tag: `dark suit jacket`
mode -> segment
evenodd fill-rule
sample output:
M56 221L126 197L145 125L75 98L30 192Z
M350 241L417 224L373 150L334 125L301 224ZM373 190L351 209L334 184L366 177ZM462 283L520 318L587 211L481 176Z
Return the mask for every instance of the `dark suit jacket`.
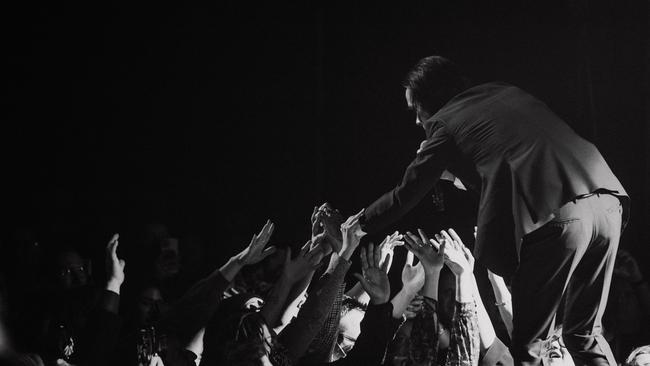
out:
M520 238L552 220L554 211L578 196L602 189L610 191L621 198L626 218L629 211L629 198L595 146L580 137L542 102L517 87L497 82L475 86L454 97L427 121L427 141L407 169L400 184L366 208L361 224L365 231L371 233L381 230L411 210L429 191L446 168L466 184L480 191L477 240L473 254L497 274L508 276L517 268Z

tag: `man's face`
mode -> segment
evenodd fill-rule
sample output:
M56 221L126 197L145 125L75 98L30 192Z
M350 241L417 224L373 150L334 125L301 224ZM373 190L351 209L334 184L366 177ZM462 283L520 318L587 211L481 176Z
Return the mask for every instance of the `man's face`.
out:
M161 313L166 310L166 305L162 296L158 288L152 287L146 287L140 294L137 305L138 315L138 322L143 325L145 324L149 324L159 319Z
M62 289L69 290L85 286L88 282L88 272L89 270L87 261L74 251L67 251L59 255L57 259L58 270L59 272L59 284Z
M406 102L409 109L415 112L416 116L416 125L420 126L426 130L425 122L431 117L431 114L426 111L419 106L414 100L412 91L410 88L406 88L405 93Z
M346 356L348 352L352 349L361 331L360 324L363 319L365 312L359 309L350 309L345 315L341 317L339 324L337 344L332 356L334 361Z
M566 357L562 351L562 347L558 338L553 338L545 345L543 354L542 355L542 366L571 366L574 364L567 353Z

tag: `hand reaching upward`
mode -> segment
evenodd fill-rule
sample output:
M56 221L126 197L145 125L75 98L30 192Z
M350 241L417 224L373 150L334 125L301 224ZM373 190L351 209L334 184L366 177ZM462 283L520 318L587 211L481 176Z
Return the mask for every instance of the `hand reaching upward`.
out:
M388 259L381 263L381 251L373 244L369 244L368 249L362 248L360 255L362 267L362 274L355 273L354 275L359 281L364 289L369 295L371 304L381 304L385 303L389 300L390 292L390 285L387 273L388 265Z

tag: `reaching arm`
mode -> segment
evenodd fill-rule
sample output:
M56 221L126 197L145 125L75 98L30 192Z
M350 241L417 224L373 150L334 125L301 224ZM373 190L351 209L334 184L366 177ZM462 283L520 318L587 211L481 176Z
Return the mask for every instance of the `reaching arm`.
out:
M423 286L425 281L425 270L421 263L413 267L414 256L413 253L409 251L402 272L402 288L398 293L391 301L393 305L393 318L401 318L404 314L408 306Z
M225 264L191 287L155 325L165 333L177 335L183 344L189 343L196 333L207 323L220 302L222 293L229 285L236 275L244 266L260 262L275 251L274 247L266 247L274 228L273 222L267 221L259 234L254 235L249 245L242 251L228 260Z
M379 231L398 220L407 213L429 192L441 175L451 158L453 142L451 138L441 123L437 129L423 145L413 161L407 168L400 184L367 207L361 221L362 228L365 232L372 233Z
M454 240L444 231L436 236L439 241L446 244L445 263L456 276L456 298L457 306L451 330L449 351L446 366L478 366L482 341L487 342L491 345L494 341L494 331L489 323L492 334L490 341L488 332L484 333L485 339L483 341L479 326L479 319L477 315L477 307L475 297L475 284L473 275L474 259L453 230L449 231L453 233Z
M318 266L322 257L319 253L321 247L311 247L311 241L308 241L301 249L298 255L295 259L291 260L291 249L287 248L283 271L277 282L273 287L263 307L260 312L268 324L275 325L283 311L286 303L289 292L296 282L299 281Z
M466 279L467 291L471 293L476 305L477 316L480 339L480 347L482 354L493 344L496 337L495 331L481 298L476 280L473 271L475 261L470 251L463 243L461 239L453 229L449 229L449 232L441 231L442 239L448 242L452 242L458 256L464 256L471 269Z
M513 323L513 312L511 299L511 295L507 287L503 278L493 273L488 268L488 277L494 292L496 305L503 321L509 336L512 337Z

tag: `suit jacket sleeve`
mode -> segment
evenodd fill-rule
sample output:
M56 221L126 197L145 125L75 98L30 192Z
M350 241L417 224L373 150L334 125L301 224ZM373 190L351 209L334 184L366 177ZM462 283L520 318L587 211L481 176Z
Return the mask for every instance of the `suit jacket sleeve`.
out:
M394 223L416 206L431 189L444 171L450 161L454 144L451 138L441 121L436 121L433 132L406 170L400 184L367 207L361 219L361 224L364 231L368 233L375 233Z

